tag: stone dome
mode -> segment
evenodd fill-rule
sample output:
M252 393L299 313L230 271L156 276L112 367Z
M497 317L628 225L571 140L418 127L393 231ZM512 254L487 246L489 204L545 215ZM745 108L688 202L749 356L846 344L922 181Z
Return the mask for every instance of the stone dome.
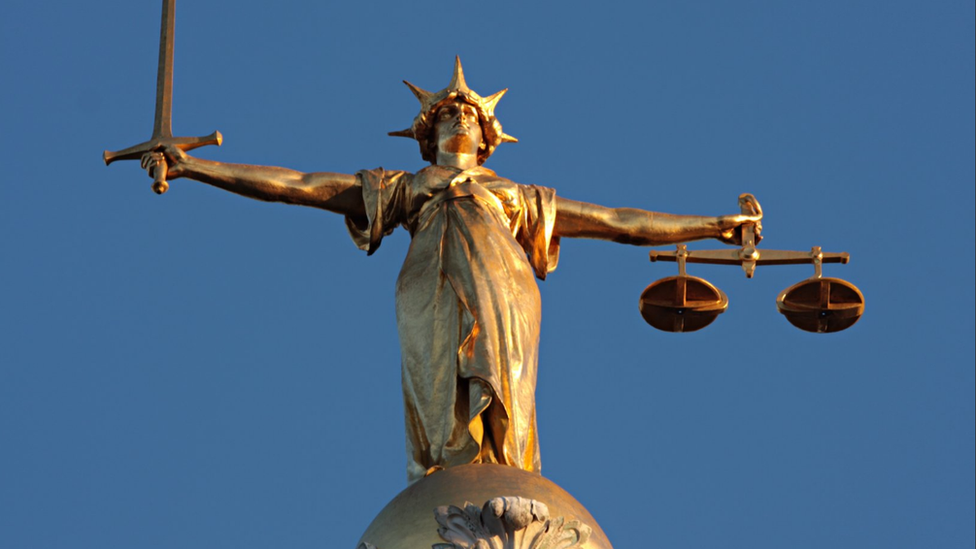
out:
M551 481L539 475L512 467L492 464L471 464L438 471L409 486L392 500L374 519L360 539L358 549L479 549L483 548L526 549L612 549L605 534L587 510L567 492Z

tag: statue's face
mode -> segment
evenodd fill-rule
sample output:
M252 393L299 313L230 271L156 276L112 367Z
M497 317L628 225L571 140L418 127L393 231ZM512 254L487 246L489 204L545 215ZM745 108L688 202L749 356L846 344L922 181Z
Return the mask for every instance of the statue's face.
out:
M483 137L477 109L468 103L458 102L446 103L435 112L434 128L438 149L443 153L477 154L482 142Z

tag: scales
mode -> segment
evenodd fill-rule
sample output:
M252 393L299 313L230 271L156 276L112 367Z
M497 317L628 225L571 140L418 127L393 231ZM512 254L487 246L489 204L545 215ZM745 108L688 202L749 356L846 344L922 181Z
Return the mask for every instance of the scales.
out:
M685 244L679 244L674 252L650 251L650 261L674 261L678 263L679 275L658 280L647 287L641 295L639 303L642 316L652 327L669 332L690 332L706 327L728 308L728 298L722 291L704 279L687 275L686 263L740 265L748 278L752 278L758 265L814 264L814 276L791 286L779 294L776 301L778 310L796 327L809 332L826 333L841 331L855 324L864 312L864 296L858 288L845 280L822 276L822 264L827 263L848 263L850 256L846 253L826 253L814 246L809 252L775 250L757 250L757 237L755 224L742 226L742 245L740 249L689 251ZM761 207L751 194L744 194L739 197L740 212L747 215L761 215Z

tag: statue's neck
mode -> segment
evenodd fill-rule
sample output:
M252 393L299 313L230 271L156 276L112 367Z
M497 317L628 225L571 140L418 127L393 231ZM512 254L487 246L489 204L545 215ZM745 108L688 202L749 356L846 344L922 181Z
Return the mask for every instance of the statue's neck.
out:
M479 166L478 161L477 154L457 153L448 153L437 151L436 164L440 166L446 166L453 167L464 170Z

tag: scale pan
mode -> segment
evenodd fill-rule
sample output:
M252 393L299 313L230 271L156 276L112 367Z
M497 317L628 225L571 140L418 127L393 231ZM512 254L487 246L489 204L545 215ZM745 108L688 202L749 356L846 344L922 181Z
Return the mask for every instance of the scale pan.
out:
M858 321L864 310L864 296L857 287L841 278L810 278L800 282L781 292L777 298L777 308L791 324L805 331L820 333L827 333L841 331L848 328Z
M728 307L728 298L723 292L704 279L685 275L679 275L658 280L647 287L641 295L639 302L640 312L647 323L660 330L671 332L689 332L698 330L707 326Z

